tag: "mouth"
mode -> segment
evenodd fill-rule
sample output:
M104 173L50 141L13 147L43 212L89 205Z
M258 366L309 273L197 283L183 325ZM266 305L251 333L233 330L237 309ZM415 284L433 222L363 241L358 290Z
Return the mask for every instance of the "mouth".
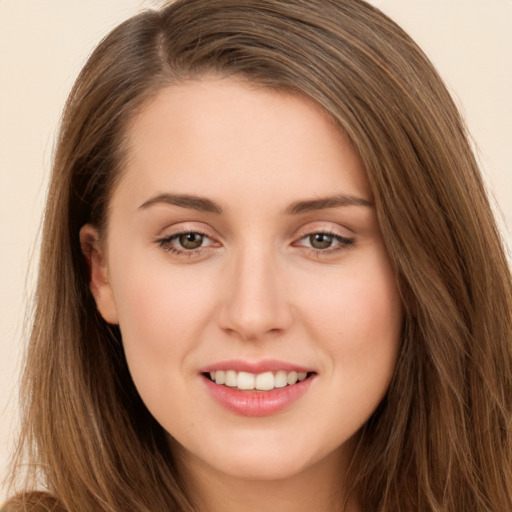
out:
M231 359L223 361L219 361L201 369L200 375L207 391L214 401L232 413L242 416L255 417L270 416L289 409L305 395L310 395L309 390L313 388L318 375L313 369L284 360L270 359L256 361Z
M302 372L281 370L275 371L268 371L260 373L253 373L245 371L225 370L217 370L203 373L203 376L218 386L222 386L241 391L262 392L266 392L292 386L311 378L315 375L315 372Z

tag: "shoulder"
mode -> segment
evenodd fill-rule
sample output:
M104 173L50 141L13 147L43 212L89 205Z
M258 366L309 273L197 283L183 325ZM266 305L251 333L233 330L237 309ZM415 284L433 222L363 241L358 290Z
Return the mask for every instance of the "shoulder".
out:
M39 491L31 491L18 494L11 498L0 507L0 512L67 512L66 510L55 496L47 492Z

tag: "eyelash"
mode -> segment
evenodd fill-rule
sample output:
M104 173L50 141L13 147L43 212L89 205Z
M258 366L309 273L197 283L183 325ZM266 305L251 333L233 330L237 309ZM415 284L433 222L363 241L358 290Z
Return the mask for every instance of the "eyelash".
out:
M159 246L167 252L179 256L185 256L189 258L200 255L211 246L215 246L215 244L207 234L203 232L195 230L184 230L165 237L161 238L156 241ZM314 231L306 234L291 245L302 247L310 253L318 257L330 255L349 249L355 246L355 239L344 237L332 231ZM172 243L184 235L197 235L212 242L206 246L201 246L196 249L175 248ZM330 246L324 249L318 249L311 247L300 245L298 243L317 235L322 235L332 238L332 243L337 242L339 245L335 247Z
M333 255L351 248L355 247L355 238L348 238L331 231L323 230L310 232L301 237L298 241L292 244L297 247L298 242L310 239L313 237L319 235L330 237L333 243L337 242L339 246L332 247L332 245L324 249L319 249L309 246L304 247L311 254L315 255L318 257Z
M174 241L179 239L179 237L186 235L198 235L206 239L212 240L206 233L196 230L183 230L166 237L157 240L158 245L162 248L167 252L176 255L189 257L198 256L206 249L211 245L215 245L213 243L205 247L201 246L196 249L186 249L184 248L180 249L171 245Z

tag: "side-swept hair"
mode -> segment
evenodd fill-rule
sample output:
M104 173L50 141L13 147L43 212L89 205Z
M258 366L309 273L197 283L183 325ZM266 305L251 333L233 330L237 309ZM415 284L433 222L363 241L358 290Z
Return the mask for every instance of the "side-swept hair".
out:
M112 189L122 176L127 125L147 101L164 87L208 73L240 76L266 87L294 91L319 103L349 138L362 161L371 186L381 231L396 273L405 310L404 332L397 368L387 395L361 432L348 480L360 497L364 512L504 512L512 509L512 288L510 272L462 119L437 73L419 48L394 22L362 0L178 0L157 11L146 11L120 25L101 42L78 77L65 108L56 151L46 211L32 331L23 383L24 417L16 467L21 474L28 467L23 491L4 510L115 511L193 511L181 484L166 433L144 407L132 383L124 357L119 330L106 324L98 314L88 286L88 271L80 249L78 230L87 222L103 226ZM36 493L38 478L47 493Z

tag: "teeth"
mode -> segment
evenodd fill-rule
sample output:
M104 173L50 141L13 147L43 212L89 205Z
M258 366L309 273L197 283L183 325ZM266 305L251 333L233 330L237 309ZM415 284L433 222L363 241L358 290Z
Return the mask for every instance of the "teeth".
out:
M292 385L296 383L298 379L298 373L294 371L293 371L289 373L288 372L287 381L288 385Z
M229 370L225 372L225 384L226 386L235 387L237 386L237 374L238 373L233 370Z
M224 384L225 382L225 371L217 371L215 372L210 372L210 376L212 380L216 382L218 384Z
M258 390L272 390L275 386L275 380L274 376L271 371L256 375L255 382L255 388Z
M286 386L287 384L287 372L283 371L278 371L275 376L275 387L277 388L281 388Z
M287 385L292 385L302 381L307 377L307 373L294 371L288 372L281 370L274 373L269 371L259 374L255 374L247 372L237 372L233 370L219 370L210 372L210 379L221 386L223 384L230 387L235 387L241 390L254 390L267 391L276 388L281 388Z
M238 373L237 382L237 387L242 390L249 390L254 389L255 385L255 378L254 374L246 372L240 372Z

